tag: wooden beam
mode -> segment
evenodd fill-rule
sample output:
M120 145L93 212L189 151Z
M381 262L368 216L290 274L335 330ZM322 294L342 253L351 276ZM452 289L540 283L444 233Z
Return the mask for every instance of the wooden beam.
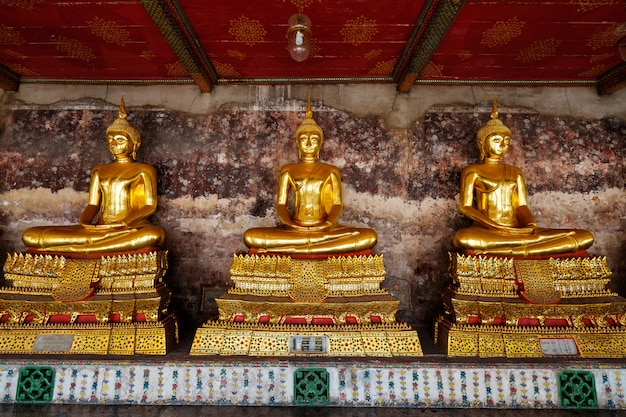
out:
M142 0L142 4L165 38L174 51L181 63L195 81L199 88L203 92L210 92L217 81L217 73L201 48L194 32L177 0Z
M408 92L414 84L430 60L436 49L453 22L466 0L434 0L429 3L424 12L416 24L413 37L406 49L410 51L409 60L409 64L400 69L395 77L400 92Z
M605 73L598 77L597 84L596 88L599 95L609 95L625 87L626 87L626 62L623 62Z
M7 91L17 91L20 84L20 75L14 72L10 69L4 65L0 64L0 89Z

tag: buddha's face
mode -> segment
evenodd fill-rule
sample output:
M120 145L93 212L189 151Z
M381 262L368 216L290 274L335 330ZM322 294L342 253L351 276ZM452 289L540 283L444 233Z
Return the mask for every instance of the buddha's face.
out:
M123 132L115 131L111 131L107 134L108 148L112 155L116 157L121 156L128 156L132 153L134 149L134 145L128 136L128 135Z
M509 147L510 141L510 135L506 133L494 133L489 135L485 141L485 155L489 157L500 157L504 156L507 152Z
M318 133L314 132L310 132L304 131L298 136L297 143L300 153L301 157L318 157L321 147L322 141Z

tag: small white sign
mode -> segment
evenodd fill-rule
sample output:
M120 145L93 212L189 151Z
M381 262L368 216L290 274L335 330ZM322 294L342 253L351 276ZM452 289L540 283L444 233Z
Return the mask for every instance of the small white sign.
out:
M33 350L37 351L60 352L68 352L71 350L74 338L74 334L43 334L38 336L35 342Z
M289 345L289 354L328 354L329 350L328 336L324 335L296 335L290 336Z
M576 344L575 340L572 338L540 338L539 341L541 350L544 355L553 356L580 356L580 353Z

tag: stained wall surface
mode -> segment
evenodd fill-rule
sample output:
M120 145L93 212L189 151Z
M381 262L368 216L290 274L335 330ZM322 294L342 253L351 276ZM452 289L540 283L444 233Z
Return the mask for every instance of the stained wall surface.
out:
M171 263L167 279L174 292L173 301L184 328L199 326L213 307L211 297L222 293L229 285L229 268L233 255L246 250L241 235L247 228L276 225L274 205L277 176L280 166L297 160L294 132L303 117L307 93L311 93L315 118L326 134L321 159L338 167L342 173L344 204L341 224L374 228L380 237L374 252L383 254L387 271L386 287L401 300L399 318L418 325L430 322L440 309L440 292L447 283L448 253L454 231L470 224L458 212L459 181L461 168L479 161L474 134L489 118L493 94L498 96L501 120L511 129L513 138L506 162L520 167L525 172L531 205L540 226L589 229L597 238L589 253L606 256L614 274L612 286L626 294L626 268L626 108L626 93L601 98L589 89L540 89L418 88L404 96L385 86L305 87L222 87L210 95L200 95L186 87L74 88L25 86L19 93L4 93L0 110L0 254L25 250L20 233L34 225L75 223L86 203L91 167L110 160L104 132L116 117L120 95L125 94L129 121L143 133L137 160L154 165L158 173L159 208L151 221L165 228Z

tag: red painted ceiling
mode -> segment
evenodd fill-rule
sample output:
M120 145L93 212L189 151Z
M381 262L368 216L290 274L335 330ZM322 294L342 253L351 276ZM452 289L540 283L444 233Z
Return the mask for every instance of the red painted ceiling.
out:
M41 0L0 0L0 88L7 90L17 89L21 83L95 83L118 84L167 83L196 83L202 91L210 91L219 84L351 83L356 82L395 83L400 91L407 91L415 84L434 84L594 85L602 93L610 93L626 85L626 67L615 46L617 40L616 29L626 21L626 2L622 0L505 0L202 0L87 0L65 1ZM299 10L311 17L313 38L310 58L299 63L291 59L287 50L287 20Z

